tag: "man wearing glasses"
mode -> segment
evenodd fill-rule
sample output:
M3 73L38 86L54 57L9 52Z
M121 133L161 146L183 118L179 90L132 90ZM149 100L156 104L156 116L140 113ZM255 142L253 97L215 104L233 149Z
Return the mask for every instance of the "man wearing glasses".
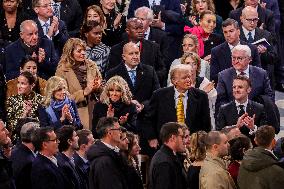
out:
M121 155L120 155L118 146L121 141L121 134L122 129L119 124L118 119L114 117L102 117L99 121L96 128L97 133L100 139L93 145L92 145L87 153L87 157L91 164L90 168L89 181L89 189L99 189L112 188L121 189L125 189L129 187L127 187L126 174L128 173L125 172L127 165L123 160ZM111 183L109 182L111 177Z
M41 127L43 128L38 128L35 132L34 136L33 141L35 148L38 152L37 156L33 163L31 173L32 188L34 189L38 188L45 189L53 189L72 188L68 183L68 178L66 178L58 166L57 161L55 155L58 151L58 144L59 142L53 128L47 127Z

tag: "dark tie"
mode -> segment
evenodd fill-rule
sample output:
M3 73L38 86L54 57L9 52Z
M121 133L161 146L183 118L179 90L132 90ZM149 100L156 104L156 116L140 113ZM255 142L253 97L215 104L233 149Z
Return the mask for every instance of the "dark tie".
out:
M241 76L245 76L247 75L243 72L241 72L237 75ZM244 105L239 105L242 106Z
M250 31L248 34L248 41L249 43L253 43L254 41L253 36L252 38L252 33Z
M244 106L245 105L240 105L238 106L239 108L239 117L243 115L245 113Z
M136 78L136 70L132 69L134 70L130 70L128 71L129 75L130 78L133 86L135 86Z

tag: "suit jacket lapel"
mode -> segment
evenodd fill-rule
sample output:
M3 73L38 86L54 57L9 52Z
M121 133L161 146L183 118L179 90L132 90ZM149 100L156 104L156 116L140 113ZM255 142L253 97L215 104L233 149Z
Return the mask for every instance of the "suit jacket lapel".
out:
M122 77L126 79L126 83L127 82L130 89L133 94L135 90L135 89L132 84L132 82L130 78L127 70L124 63L121 63L121 67L120 65Z
M226 87L228 91L227 91L229 95L230 99L234 99L232 92L232 86L234 78L237 76L236 70L232 67L230 71L231 73L229 75L228 82L226 82L227 86L226 84L227 87Z
M246 42L248 42L246 37L243 31L242 26L240 29L240 39Z
M195 116L196 111L197 107L197 100L193 93L194 92L190 89L189 88L188 93L187 105L186 114L186 124L188 125L192 125L190 124L193 120L193 119Z
M174 87L170 87L168 92L165 96L165 100L164 104L165 104L164 110L167 111L169 116L173 116L172 119L173 121L177 121L176 110L175 101L175 97L174 99L175 92Z
M223 49L221 52L223 53L223 56L225 60L224 62L226 62L230 63L230 65L227 66L231 67L231 52L230 48L227 42L222 46L222 50Z
M258 81L255 79L259 77L253 72L253 68L252 70L250 65L249 70L249 77L251 81L251 85L253 86L257 86L256 82ZM254 89L253 91L252 89L249 95L250 100L252 96L256 96L252 93L254 93Z
M232 102L230 103L232 103L231 116L233 120L232 119L232 123L236 124L239 117L237 107L234 101Z
M135 88L136 92L141 86L144 86L142 85L144 82L144 72L142 66L140 64L137 66L136 73L136 79Z

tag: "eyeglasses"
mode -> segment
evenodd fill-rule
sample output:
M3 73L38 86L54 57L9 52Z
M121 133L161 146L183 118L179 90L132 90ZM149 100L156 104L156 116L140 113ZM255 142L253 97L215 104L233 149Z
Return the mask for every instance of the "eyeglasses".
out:
M236 57L232 56L232 60L234 61L238 60L236 61L242 61L247 58L247 56L243 57Z
M259 18L255 18L253 19L245 19L246 21L251 23L254 22L252 23L257 22L258 22Z
M112 130L117 130L121 132L123 130L120 128L113 128L109 129L109 131Z
M53 139L46 140L46 142L59 142L59 139L57 138Z

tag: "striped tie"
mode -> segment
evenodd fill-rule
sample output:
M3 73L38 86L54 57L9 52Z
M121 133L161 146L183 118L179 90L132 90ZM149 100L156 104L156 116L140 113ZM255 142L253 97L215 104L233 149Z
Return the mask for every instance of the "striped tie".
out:
M184 109L183 100L184 95L181 93L178 98L177 107L176 109L177 113L177 122L180 123L185 123Z

